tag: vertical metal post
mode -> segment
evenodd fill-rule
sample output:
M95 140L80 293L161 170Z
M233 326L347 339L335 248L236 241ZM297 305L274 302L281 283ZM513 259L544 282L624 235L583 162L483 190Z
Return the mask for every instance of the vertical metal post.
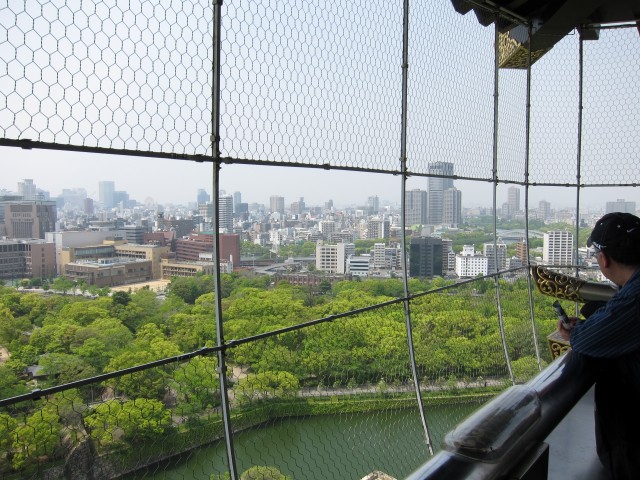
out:
M220 194L219 179L221 162L220 143L220 116L221 36L222 0L214 0L213 11L214 16L213 31L213 55L212 104L212 145L213 167L212 190L214 210L213 223L213 259L215 267L214 272L215 307L215 317L217 337L217 345L221 347L225 346L223 327L221 293L219 237L220 222L219 213L219 198ZM217 352L218 371L221 393L221 407L223 420L228 466L231 479L237 480L238 476L235 460L228 391L226 359L226 349L222 348Z
M582 138L583 114L584 105L583 104L583 90L584 68L584 41L582 35L580 35L579 44L579 95L578 130L577 134L578 138L577 146L576 169L576 217L574 250L575 260L575 275L577 278L579 271L579 267L577 263L578 259L580 219L580 200L581 178L581 160ZM576 317L579 312L578 305L576 302L575 311Z
M409 0L404 0L403 31L402 87L401 126L401 151L400 158L402 175L401 180L401 250L403 285L404 289L404 308L408 347L412 373L419 411L424 432L426 445L430 456L434 454L431 437L424 409L417 369L412 331L412 327L409 298L406 246L406 191L407 169L406 149L407 137L408 68L409 16Z
M531 84L532 60L531 51L532 25L529 21L528 30L528 35L529 41L527 71L526 90L526 116L525 159L525 235L526 241L527 271L530 265L529 236L529 197L530 155L531 117ZM531 275L527 275L527 279L529 302L530 315L532 326L533 341L538 369L542 371L542 363L538 341L537 327L535 321L535 313L533 297L533 287Z
M494 255L497 273L497 204L498 164L498 158L499 92L499 45L498 12L495 12L496 18L494 24L494 107L493 142L493 169L492 173L493 193L493 213ZM496 294L496 302L500 331L505 358L508 370L512 383L516 383L513 373L509 356L501 304L499 280L497 274L494 277L494 282Z

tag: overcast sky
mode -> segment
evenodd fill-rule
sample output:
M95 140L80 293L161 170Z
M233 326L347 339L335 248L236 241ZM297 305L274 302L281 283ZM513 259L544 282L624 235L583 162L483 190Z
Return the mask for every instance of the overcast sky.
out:
M165 10L153 8L153 1L119 0L111 11L106 3L78 2L63 9L38 7L38 2L10 2L14 16L5 15L0 22L13 33L0 41L0 57L8 71L0 76L0 137L170 153L207 154L211 124L211 2L203 0L192 3L203 11L184 13L177 1ZM380 0L341 3L310 0L303 2L226 2L224 8L221 62L221 150L226 157L395 169L399 158L402 31L402 4ZM430 161L454 162L454 174L470 178L491 178L493 139L493 29L480 26L473 14L458 15L447 2L416 2L411 9L407 160L410 171L424 174ZM184 204L195 201L198 188L212 192L211 166L194 162L0 147L0 187L15 192L19 181L28 178L55 197L65 188L84 188L91 198L98 199L98 181L111 180L134 200ZM639 60L635 56L637 31L605 31L598 42L587 42L585 56L597 60L595 70L587 61L581 182L612 184L638 182L637 81ZM574 183L577 136L577 35L570 35L534 65L532 101L531 183ZM243 193L243 201L268 204L270 195L284 195L286 205L303 196L308 205L320 205L331 199L337 206L364 205L369 196L378 195L382 204L399 204L400 180L397 176L308 169L227 165L221 169L221 190ZM521 70L500 70L499 178L523 182L526 74ZM581 194L581 208L603 209L606 201L622 198L640 203L638 188L594 188ZM488 182L455 181L462 194L463 207L492 206L494 193ZM547 199L555 209L576 206L575 189L531 187L529 207ZM428 189L425 177L410 177L407 188ZM496 204L506 203L508 184L498 185Z
M195 201L198 188L204 188L210 195L212 191L212 166L193 162L43 150L27 150L11 147L0 147L1 170L0 187L15 192L18 182L26 178L33 179L37 187L50 192L53 197L59 195L63 188L85 188L89 197L98 199L98 181L113 180L117 190L127 191L132 198L142 202L150 198L159 203L186 203ZM301 197L310 205L322 205L331 198L337 206L365 205L368 196L377 195L384 204L399 204L400 180L396 175L372 174L292 168L232 165L223 165L221 172L221 188L229 194L240 190L244 202L268 203L271 195L283 195L287 205ZM638 188L602 188L586 190L581 197L581 206L587 208L604 209L606 201L622 198L640 203ZM530 189L530 207L535 208L540 200L549 201L555 209L574 206L576 201L576 190L566 188L536 187ZM456 181L454 186L462 190L463 207L491 206L493 201L492 185L485 182ZM427 189L426 178L414 177L408 180L407 188ZM498 206L507 201L507 190L510 185L499 185L497 195ZM521 186L521 205L524 206L524 188Z

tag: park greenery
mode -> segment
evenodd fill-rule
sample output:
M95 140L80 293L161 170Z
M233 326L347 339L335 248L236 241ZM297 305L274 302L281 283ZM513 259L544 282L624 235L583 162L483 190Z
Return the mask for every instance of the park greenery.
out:
M335 412L335 408L372 408L347 404L361 397L383 399L380 408L387 408L402 395L407 402L415 401L408 390L411 385L404 306L396 300L405 294L399 279L324 282L317 286L295 286L285 281L273 282L271 277L236 274L221 275L223 334L228 341L260 336L256 341L239 342L227 351L227 371L236 425L260 423L268 416ZM92 297L68 294L77 286L57 282L57 294L0 286L0 344L10 357L0 364L0 400L17 396L38 388L53 387L217 345L213 277L207 276L173 279L164 299L149 289ZM90 440L100 453L125 451L127 446L158 445L161 438L177 434L187 449L221 435L219 366L215 355L196 355L189 359L144 369L0 409L0 473L29 471L47 459L55 460L80 442ZM410 301L414 346L421 386L434 397L503 388L509 381L497 312L494 280L482 279L459 285L440 278L409 280L411 293L436 292L417 296ZM533 338L526 279L500 280L503 324L512 370L517 381L526 381L538 371L534 342L544 345L546 336L556 327L550 298L536 297L536 324L537 340ZM346 400L324 404L308 392ZM363 308L361 313L333 320L332 316ZM329 320L298 329L294 326L325 318ZM364 308L385 303L378 309Z

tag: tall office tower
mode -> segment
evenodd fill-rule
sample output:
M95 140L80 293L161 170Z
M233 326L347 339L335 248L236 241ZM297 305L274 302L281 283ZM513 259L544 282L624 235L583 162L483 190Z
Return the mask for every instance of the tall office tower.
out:
M374 215L378 213L380 208L379 201L379 197L377 196L369 196L367 199L367 213L370 215Z
M448 225L451 227L456 228L462 224L462 211L461 200L462 192L455 188L450 188L445 190L443 196L443 201L442 224Z
M426 277L441 276L443 271L443 245L441 239L433 237L411 237L409 256L409 272L411 277Z
M636 215L636 202L632 201L625 201L625 199L618 199L615 201L606 202L606 213L619 212L630 213Z
M233 233L233 195L225 195L220 197L219 198L218 210L219 212L219 228L221 232L228 233Z
M89 215L93 215L94 213L94 203L92 198L85 198L83 202L83 210L85 214Z
M453 163L447 162L434 162L429 164L428 169L429 175L435 175L428 178L428 224L438 225L443 223L444 193L447 190L454 187L452 178L444 178L447 177L452 177L454 172L454 167Z
M23 200L35 200L37 191L33 179L25 179L21 182L18 182L18 194L22 196Z
M284 205L285 205L284 201L284 197L275 195L277 196L271 196L270 199L270 212L272 213L276 213L284 214L285 210Z
M545 200L541 200L538 205L538 219L541 220L545 220L551 217L551 204Z
M418 189L413 189L405 192L405 222L407 226L414 225L423 225L427 223L427 191Z
M507 202L509 206L509 212L511 216L515 216L520 210L520 188L513 186L508 189L508 200Z
M496 244L496 249L494 254L494 243L483 243L483 253L487 258L487 269L488 273L494 273L506 269L507 257L507 245L503 243Z
M103 209L112 209L115 205L114 194L115 196L115 185L114 181L100 181L99 184L99 200L101 205Z
M240 191L237 191L233 193L233 199L234 213L239 213L238 210L239 206L242 202L242 195Z
M571 232L561 231L550 231L544 234L543 255L543 260L544 264L557 266L564 265L566 266L573 265L574 254L573 245L573 235Z
M210 195L203 189L198 189L197 194L197 203L198 205L203 204L210 202Z

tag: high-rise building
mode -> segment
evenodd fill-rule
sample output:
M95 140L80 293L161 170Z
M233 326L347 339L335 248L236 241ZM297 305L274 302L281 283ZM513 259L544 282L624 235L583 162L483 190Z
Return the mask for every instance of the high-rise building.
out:
M303 196L302 198L301 196L298 202L292 202L290 209L291 209L291 214L294 215L299 215L303 213L305 211L306 207Z
M366 222L367 228L367 238L372 239L389 238L390 234L390 221L383 218L372 218Z
M462 192L454 187L444 190L443 201L442 224L455 228L462 224L462 200L461 202Z
M456 262L455 273L461 278L474 277L478 275L487 275L488 271L488 260L486 256L481 254L477 254L474 249L474 245L464 245L461 253L456 255Z
M487 269L488 273L495 273L503 270L506 268L507 254L507 245L503 243L498 243L495 245L496 249L494 254L494 243L483 243L483 253L487 258Z
M22 196L23 200L35 200L37 191L33 179L25 179L21 182L18 182L18 194Z
M197 194L197 203L198 205L203 204L210 202L210 196L206 191L205 189L198 189Z
M543 221L549 219L551 216L551 204L545 200L541 200L538 205L538 219Z
M221 232L229 233L233 233L233 199L232 195L224 195L219 198L219 202L218 206L219 212L219 228Z
M428 169L429 176L428 181L428 224L438 225L443 223L444 196L444 192L449 189L454 187L452 178L446 178L453 176L454 168L453 163L447 162L434 162L429 164Z
M443 272L454 271L455 269L455 253L453 250L453 239L442 239L442 256L443 264L442 268Z
M115 183L112 181L100 181L99 184L99 200L101 205L103 209L110 209L115 207Z
M341 274L345 274L346 260L345 248L346 244L340 243L334 245L330 245L318 242L316 249L316 268L321 271L328 273Z
M522 241L516 242L515 246L516 250L516 257L524 263L528 262L527 248L527 244L526 240L523 239Z
M409 256L409 273L411 277L426 277L441 276L443 271L443 246L441 238L431 237L411 237Z
M606 213L619 212L627 213L636 214L636 202L632 201L625 201L625 199L618 199L615 201L610 201L606 202Z
M367 200L367 210L369 215L374 215L378 213L380 208L379 205L379 197L377 196L369 196Z
M240 191L237 191L233 193L233 199L234 213L241 213L239 210L239 206L242 202L242 195Z
M94 213L94 203L92 198L85 198L83 202L83 210L85 214L89 215L93 215Z
M284 214L285 210L285 203L284 197L275 195L270 197L270 212L272 213L276 213Z
M513 186L508 189L508 200L507 202L509 206L509 213L511 217L515 216L520 210L520 188Z
M558 266L562 265L567 266L573 265L574 254L573 245L573 235L571 232L563 231L550 231L544 234L543 255L543 260L544 264Z
M320 222L319 223L319 229L324 239L329 239L331 236L336 230L336 226L334 221L330 220L324 220Z
M405 221L406 225L423 225L427 223L427 191L418 189L413 189L405 192Z

